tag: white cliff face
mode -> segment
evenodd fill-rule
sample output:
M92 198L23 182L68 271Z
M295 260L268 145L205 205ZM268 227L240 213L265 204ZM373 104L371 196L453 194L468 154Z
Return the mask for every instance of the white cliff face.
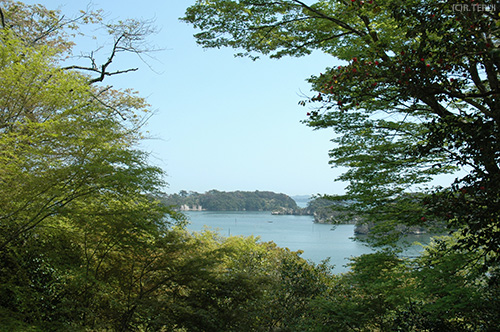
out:
M187 205L181 205L180 208L181 211L202 211L204 210L202 206L200 205L195 205L191 206Z

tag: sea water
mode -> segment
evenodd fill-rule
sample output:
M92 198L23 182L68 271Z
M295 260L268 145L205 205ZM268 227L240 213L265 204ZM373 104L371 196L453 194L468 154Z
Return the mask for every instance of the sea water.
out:
M280 247L287 248L293 251L302 250L302 257L315 263L319 263L330 257L330 264L335 266L333 271L337 273L347 271L349 258L374 251L362 243L354 240L354 225L335 225L313 223L313 216L277 215L273 215L269 212L239 212L189 211L185 214L191 219L187 229L193 231L201 231L206 227L217 231L224 236L236 235L249 236L258 236L262 242L272 241Z

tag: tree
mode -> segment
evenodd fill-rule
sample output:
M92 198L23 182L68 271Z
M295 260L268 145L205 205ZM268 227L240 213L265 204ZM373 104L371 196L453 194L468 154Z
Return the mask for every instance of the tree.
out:
M42 222L73 209L72 204L95 194L111 198L126 194L132 201L139 199L143 193L154 191L163 185L160 170L146 164L147 154L131 148L140 137L140 121L134 113L147 111L148 103L128 92L119 92L108 87L104 89L94 88L87 84L87 76L63 70L56 65L60 50L49 45L29 46L13 31L5 28L0 31L2 46L1 86L2 96L0 102L2 110L0 126L1 130L0 143L2 147L2 193L0 197L2 205L2 227L9 227L2 234L1 248L22 234L35 228ZM127 124L121 123L117 113L131 118ZM105 199L98 202L105 205Z
M81 10L79 16L68 18L57 10L50 10L41 5L28 5L10 0L3 0L2 21L3 27L13 31L18 38L26 45L31 47L48 46L53 48L63 63L67 64L67 59L71 58L74 63L60 67L65 70L77 70L90 75L87 79L89 84L102 83L106 77L122 74L138 70L138 68L131 68L111 70L113 60L122 53L134 53L143 61L143 56L159 50L147 42L147 37L156 32L153 21L129 19L112 22L105 22L102 10L92 10L90 6L85 10ZM75 54L75 49L78 45L78 37L86 36L92 30L105 30L111 39L110 46L100 46L93 50L80 50L80 54Z
M300 104L315 105L304 122L313 128L333 128L337 135L333 140L335 146L330 152L331 164L349 168L339 179L348 181L347 198L357 203L349 207L367 216L364 220L377 221L382 235L390 234L395 224L424 225L429 221L444 221L450 231L459 229L462 236L456 245L466 248L484 248L491 262L498 261L500 244L500 193L497 184L500 179L500 113L498 101L498 76L499 66L497 9L493 2L486 1L481 4L446 1L319 1L311 5L298 0L267 1L259 0L233 1L232 0L199 1L187 9L184 20L202 31L194 35L203 47L231 47L244 50L236 55L257 59L259 53L275 58L286 56L303 56L319 50L340 60L342 65L324 69L323 73L309 78L314 95ZM468 175L457 179L448 189L425 187L436 175L454 172L459 169L465 170Z
M167 205L176 206L186 205L190 207L201 206L204 210L215 211L268 211L283 210L287 209L292 210L297 210L297 203L290 197L284 194L279 194L271 192L261 192L263 191L249 192L240 191L232 192L223 192L215 190L211 190L203 194L195 193L188 194L183 190L178 194L167 195L162 198L162 202Z
M302 321L311 314L309 303L327 289L332 276L330 270L331 266L326 263L317 265L311 264L300 257L301 251L295 252L278 247L272 242L259 242L257 238L230 237L225 239L214 233L205 231L195 237L203 242L203 249L210 257L210 252L219 254L220 262L214 266L216 272L207 282L210 286L193 288L193 296L187 304L198 310L187 310L195 314L188 316L183 326L191 330L242 331L303 330Z
M163 267L154 264L156 255L165 259L176 250L165 250L165 241L175 233L167 233L169 226L184 217L162 206L155 198L164 185L163 170L148 164L148 155L135 147L141 138L142 115L148 112L149 104L130 90L120 91L108 86L99 86L99 82L86 73L62 66L62 61L70 54L73 45L66 30L89 20L89 15L67 21L56 12L47 10L42 6L27 6L9 1L1 1L2 25L0 29L0 283L2 321L14 320L13 325L28 324L44 330L77 330L81 328L124 330L137 323L138 307L158 284L164 285L169 279L147 279L152 274L159 273ZM110 60L125 46L135 50L133 40L128 40L129 34L120 35L115 41ZM109 60L99 73L101 77L118 73L108 71ZM122 29L134 28L124 23Z
M354 258L350 264L351 270L335 279L330 288L319 297L312 302L311 317L308 330L317 331L342 330L349 331L400 330L401 325L394 324L394 313L405 308L408 302L413 300L414 283L408 273L408 265L401 259L390 253L384 252L371 253Z
M498 280L499 266L491 266L485 274L484 267L488 257L480 250L473 252L466 250L461 251L453 249L457 240L457 236L435 238L416 261L417 267L412 273L416 282L415 298L421 300L413 306L427 325L442 330L495 330L499 318L498 303L498 294L500 290Z
M484 254L480 252L460 251L453 249L457 237L441 237L434 240L430 245L425 247L421 256L415 259L402 258L388 251L381 251L357 257L351 260L349 272L332 277L320 295L309 300L308 313L304 318L301 330L314 331L329 331L333 330L352 331L492 331L498 330L498 267L493 267L488 271L489 277L484 276L483 265L477 261L484 261Z

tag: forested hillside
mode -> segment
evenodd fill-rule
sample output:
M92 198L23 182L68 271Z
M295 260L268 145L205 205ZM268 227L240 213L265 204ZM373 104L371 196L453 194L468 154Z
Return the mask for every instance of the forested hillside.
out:
M319 223L346 224L355 224L357 220L357 215L349 213L349 202L344 200L335 200L330 197L323 197L315 197L308 202L307 206L304 210L309 214L314 215L314 222Z
M161 198L162 203L168 206L175 206L182 209L201 209L209 211L272 211L284 209L291 210L299 210L296 202L290 197L284 194L265 191L257 191L253 192L243 191L228 192L212 190L202 194L195 192L190 192L182 191L178 194L166 195Z
M199 331L364 331L499 331L500 313L500 168L499 46L500 36L498 11L463 10L470 7L451 1L319 1L310 6L298 0L194 1L183 19L201 30L197 41L207 47L233 46L255 59L255 52L276 57L306 55L318 49L346 62L310 79L316 95L309 101L323 104L309 114L308 124L315 128L334 127L337 146L330 152L334 163L349 168L341 179L350 181L347 196L337 198L354 204L336 206L364 216L381 231L372 241L383 247L377 252L352 258L348 272L334 276L327 262L316 265L301 258L300 254L253 237L223 237L213 232L192 233L185 230L185 216L159 200L165 187L163 170L148 163L148 154L139 149L144 121L152 106L132 90L120 90L104 84L109 77L135 71L135 67L114 67L122 54L146 56L151 23L133 19L106 21L100 11L83 11L75 18L37 4L32 6L10 0L0 0L0 331L172 331L176 332ZM297 207L289 196L267 192L231 193L213 191L203 194L179 193L172 204L197 204L210 209L259 210ZM394 230L396 225L421 226L433 220L444 223L448 235L436 238L416 257L402 257ZM430 181L433 175L468 166L468 174L447 187L408 192ZM88 31L100 31L97 48L76 56L74 39Z

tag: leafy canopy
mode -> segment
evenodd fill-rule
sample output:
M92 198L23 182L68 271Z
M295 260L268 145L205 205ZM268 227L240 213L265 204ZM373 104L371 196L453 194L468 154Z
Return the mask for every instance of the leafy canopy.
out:
M111 32L115 48L102 66L68 66L65 58L72 50L65 20L57 12L49 11L40 6L29 6L4 0L0 5L4 23L0 30L0 318L2 329L12 331L161 331L209 330L216 331L249 331L293 327L311 297L318 296L329 276L329 267L309 264L296 253L253 238L232 237L227 239L211 232L192 234L182 228L186 217L162 205L157 199L164 184L162 170L148 164L148 155L137 148L143 116L149 107L145 100L129 90L121 91L102 84L100 79L123 71L109 71L111 61L122 47L138 50L131 41L141 41L128 33L136 27L135 22L128 26L113 25ZM74 24L84 24L92 18L82 15Z
M203 47L231 47L243 51L236 54L256 59L259 53L276 58L284 56L302 56L318 50L341 60L342 65L329 68L309 79L314 95L299 103L312 106L305 123L313 128L333 128L336 135L333 139L334 147L330 152L332 166L345 166L348 170L338 179L348 181L347 196L356 202L350 209L366 215L365 221L375 221L384 236L390 233L395 224L425 225L429 221L446 223L450 230L460 229L463 237L458 244L470 247L487 247L489 252L497 253L500 246L499 220L500 194L497 184L500 179L500 113L498 101L499 83L498 20L497 9L493 2L485 1L481 4L452 1L320 1L310 4L296 0L271 1L255 0L238 1L215 0L198 2L186 10L184 20L202 31L194 35ZM453 173L458 170L466 171L467 176L456 180L448 189L430 188L426 185L439 174ZM427 194L415 194L416 190Z
M148 155L135 147L141 138L140 128L149 105L132 91L120 91L108 86L98 86L92 76L60 65L72 48L65 29L76 21L66 21L55 12L46 10L41 6L29 6L4 0L0 5L2 20L0 32L0 285L2 322L11 316L47 329L73 330L70 325L100 329L130 325L134 311L127 310L145 296L138 277L148 273L152 257L162 254L154 249L167 237L166 229L174 222L183 217L160 205L153 197L165 186L162 170L148 164ZM99 74L109 76L105 66Z

